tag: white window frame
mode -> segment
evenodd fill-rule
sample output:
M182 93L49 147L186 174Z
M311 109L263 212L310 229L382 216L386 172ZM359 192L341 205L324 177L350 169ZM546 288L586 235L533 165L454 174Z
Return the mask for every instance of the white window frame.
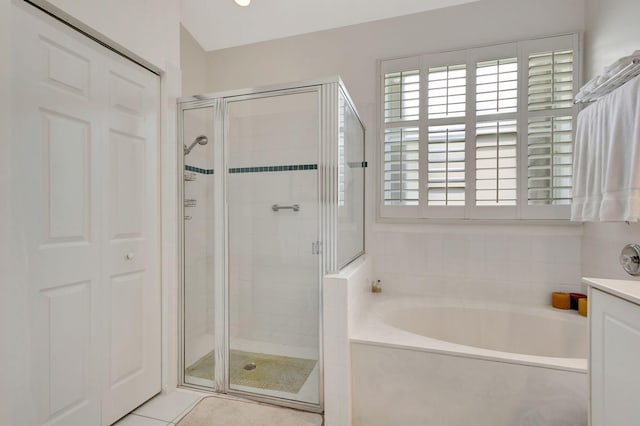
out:
M528 111L528 73L522 71L528 69L529 55L547 51L572 50L574 55L573 66L574 97L581 84L582 54L580 33L555 36L490 46L390 60L379 61L378 134L380 171L378 180L379 216L383 218L410 219L448 219L549 220L570 220L570 205L528 205L528 118L572 116L573 121L573 135L575 140L576 119L579 108L576 104L569 108L534 111ZM465 206L427 206L427 175L428 153L427 134L429 122L427 105L429 68L466 63L467 88L466 93L467 106L464 117L436 119L437 124L465 124L466 141L465 152ZM506 119L517 120L517 206L476 206L476 192L475 147L476 127L477 121L497 121ZM418 206L384 205L384 129L394 127L418 127L420 135L420 165L419 169L420 189L420 201ZM476 116L476 64L483 61L499 59L517 56L518 64L518 112ZM418 121L384 123L384 74L420 69L420 113Z

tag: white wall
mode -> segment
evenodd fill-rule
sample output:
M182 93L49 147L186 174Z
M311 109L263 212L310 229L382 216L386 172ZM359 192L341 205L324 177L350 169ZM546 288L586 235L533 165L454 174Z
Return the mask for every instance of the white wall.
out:
M20 377L26 377L26 359L22 356L26 343L21 337L21 329L17 325L26 320L26 314L20 304L11 302L18 299L21 289L16 281L18 277L14 273L14 264L18 259L17 254L21 248L11 244L12 239L11 204L7 200L12 200L13 188L11 157L12 143L10 136L11 110L10 100L11 63L9 59L11 52L11 0L0 0L0 199L4 201L0 202L0 340L0 365L6 366L0 370L0 399L7 402L0 404L0 424L13 424L10 410L17 402L16 395L23 395L25 384L20 382Z
M179 0L111 0L107 2L98 0L35 0L34 3L40 4L50 11L53 7L59 9L58 15L65 14L73 18L91 30L92 35L100 34L109 39L112 46L118 45L123 50L130 52L162 70L166 70L167 64L179 65L180 56L180 13Z
M407 281L407 264L411 263L409 275L422 277L421 286L388 283L387 289L396 287L414 291L433 292L436 278L440 289L445 282L456 291L472 287L478 293L492 288L497 289L493 294L511 294L524 288L537 298L547 297L549 289L578 284L580 276L580 227L557 228L544 226L526 227L492 226L473 229L461 224L429 226L426 230L414 225L399 226L376 223L377 197L377 124L376 93L378 85L377 60L493 44L548 35L563 34L584 30L584 0L544 0L540 1L485 0L475 3L429 12L207 53L207 88L209 92L316 78L339 74L343 78L367 128L366 140L367 170L366 195L367 251L372 253L379 276L390 277L402 271ZM563 246L562 258L548 258L543 254L532 263L529 256L533 249L528 240L534 240L541 251ZM477 274L476 268L483 268L481 282L487 285L457 284L462 280L472 280ZM426 252L427 247L437 247L438 253ZM452 265L445 264L445 258L458 260ZM478 250L469 250L465 244L470 244ZM519 246L518 250L510 251L510 246ZM512 236L515 228L519 236Z
M623 247L629 243L640 243L640 224L610 223L589 223L584 225L584 232L582 252L583 263L582 268L582 275L586 277L593 277L617 279L631 279L640 280L640 277L633 277L627 274L619 263L618 258Z
M610 64L619 58L630 54L640 48L638 41L640 37L640 27L637 22L640 15L640 3L636 0L585 0L586 6L585 57L585 66L586 78L589 79L601 72L602 68Z
M185 28L181 26L180 35L181 44L180 45L180 56L182 71L182 90L183 96L187 96L204 93L206 89L206 53L199 44Z
M637 21L640 14L640 3L636 0L586 0L585 63L586 78L589 79L601 72L602 68L640 48L640 26ZM636 279L625 273L617 261L622 247L628 243L640 243L640 224L608 223L591 223L584 226L583 258L582 276L627 279Z

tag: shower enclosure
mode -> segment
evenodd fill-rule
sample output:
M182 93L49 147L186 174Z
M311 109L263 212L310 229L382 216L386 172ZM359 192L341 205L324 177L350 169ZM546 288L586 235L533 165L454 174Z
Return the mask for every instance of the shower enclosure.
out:
M323 275L337 271L364 252L364 128L339 77L317 81L185 98L179 101L182 163L182 197L184 202L182 236L182 336L181 383L186 386L244 396L272 403L321 412L323 405L322 382L321 284Z

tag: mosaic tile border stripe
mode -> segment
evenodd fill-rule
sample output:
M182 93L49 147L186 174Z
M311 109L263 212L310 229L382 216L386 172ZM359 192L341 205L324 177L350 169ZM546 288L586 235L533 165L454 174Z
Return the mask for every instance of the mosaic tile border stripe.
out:
M368 167L368 163L365 161L361 162L348 162L347 165L351 168L366 168Z
M211 175L214 174L214 170L212 169L203 169L187 165L185 165L185 170L188 171L203 174L207 175Z
M274 172L288 171L311 170L317 170L318 166L317 164L305 164L301 165L294 165L272 166L251 167L241 168L230 168L228 173L251 173Z

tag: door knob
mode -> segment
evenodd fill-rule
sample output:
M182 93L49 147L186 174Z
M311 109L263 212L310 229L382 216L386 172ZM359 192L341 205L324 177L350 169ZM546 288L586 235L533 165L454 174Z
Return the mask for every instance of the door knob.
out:
M127 253L125 257L127 260L131 260L134 259L135 255L136 254L129 252L131 253Z

